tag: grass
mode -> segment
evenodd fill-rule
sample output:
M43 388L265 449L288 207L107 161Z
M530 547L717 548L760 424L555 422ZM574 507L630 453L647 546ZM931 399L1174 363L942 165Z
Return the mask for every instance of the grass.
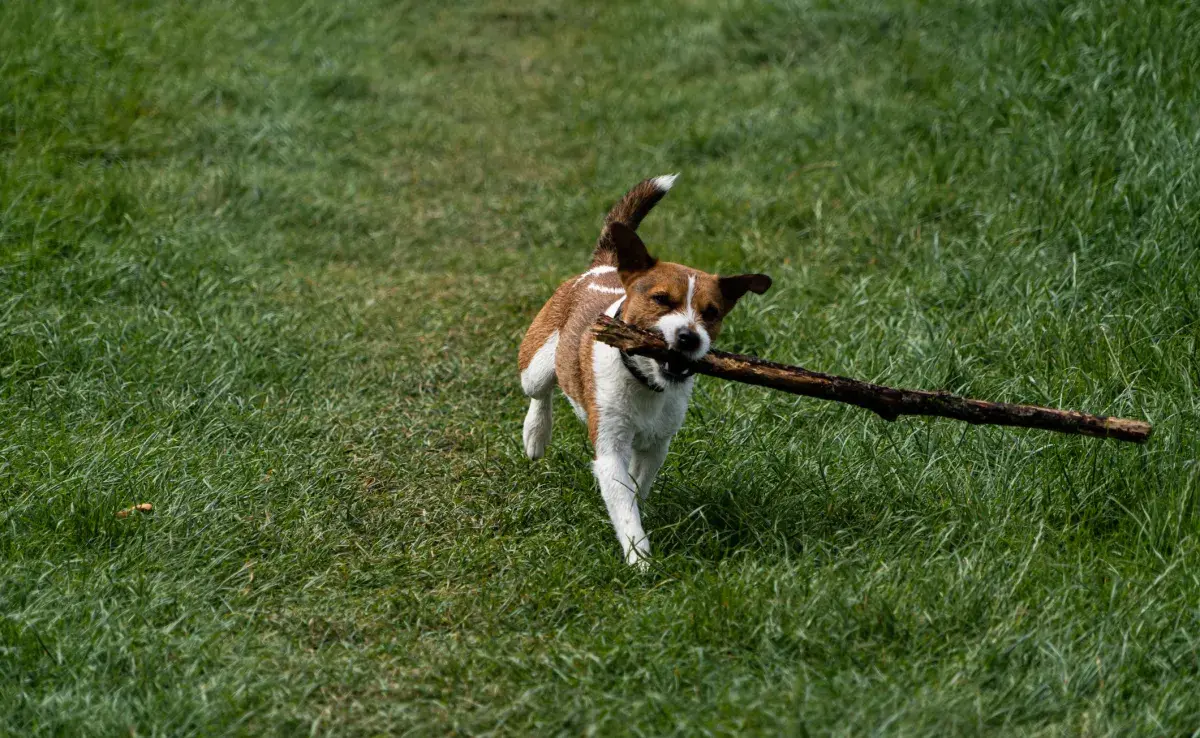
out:
M508 3L11 1L0 7L0 735L574 734L1189 734L1200 726L1200 470L1200 215L1200 11L1190 2L819 2ZM523 459L515 352L522 331L557 282L583 269L606 207L638 178L675 171L683 178L642 229L657 254L712 270L766 270L776 286L728 320L721 347L887 383L1151 419L1157 431L1147 446L919 419L886 424L858 410L703 379L646 515L658 559L647 576L626 569L589 473L586 435L563 402L547 460ZM141 501L155 511L119 519L113 513Z

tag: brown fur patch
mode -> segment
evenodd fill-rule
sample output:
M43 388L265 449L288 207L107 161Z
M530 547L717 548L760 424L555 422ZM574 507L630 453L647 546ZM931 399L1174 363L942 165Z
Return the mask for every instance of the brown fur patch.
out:
M519 367L522 372L528 367L534 356L554 331L560 331L555 358L556 379L563 392L586 410L593 439L595 430L595 390L592 369L592 353L593 341L590 331L591 326L608 307L621 298L620 294L594 290L588 285L595 285L609 290L620 289L621 285L614 272L604 274L574 277L561 285L539 313L527 332L519 350Z
M535 354L545 343L555 330L559 329L563 317L569 309L568 301L569 297L567 288L570 283L566 283L559 287L539 312L527 331L520 345L518 356L518 365L519 371L524 372L532 361Z

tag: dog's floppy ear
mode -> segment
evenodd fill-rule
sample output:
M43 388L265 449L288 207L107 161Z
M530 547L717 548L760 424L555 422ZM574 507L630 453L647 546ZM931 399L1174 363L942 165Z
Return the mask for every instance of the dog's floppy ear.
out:
M649 254L646 246L633 229L620 222L614 222L607 225L605 229L604 238L608 239L617 258L617 266L622 282L626 282L629 278L648 270L656 265L657 260Z
M772 281L770 277L764 274L743 274L741 275L720 277L718 281L719 287L727 309L731 309L738 300L748 292L753 292L760 295L764 293L771 287Z

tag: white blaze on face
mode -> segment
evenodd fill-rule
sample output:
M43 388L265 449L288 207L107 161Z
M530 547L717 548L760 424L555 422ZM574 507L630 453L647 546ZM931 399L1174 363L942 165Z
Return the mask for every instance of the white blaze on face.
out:
M689 276L687 295L684 305L678 310L665 315L657 321L656 326L670 347L676 347L679 332L685 328L689 328L700 336L700 345L692 351L685 353L689 358L695 360L707 353L711 345L711 339L706 329L698 319L698 314L694 304L696 280L696 276Z

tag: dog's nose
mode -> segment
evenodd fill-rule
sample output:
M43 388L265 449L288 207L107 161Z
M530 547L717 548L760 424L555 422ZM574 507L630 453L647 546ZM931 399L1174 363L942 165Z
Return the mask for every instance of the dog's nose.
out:
M681 351L685 352L689 352L693 351L699 347L701 343L700 335L690 328L683 328L678 333L676 337L676 348Z

